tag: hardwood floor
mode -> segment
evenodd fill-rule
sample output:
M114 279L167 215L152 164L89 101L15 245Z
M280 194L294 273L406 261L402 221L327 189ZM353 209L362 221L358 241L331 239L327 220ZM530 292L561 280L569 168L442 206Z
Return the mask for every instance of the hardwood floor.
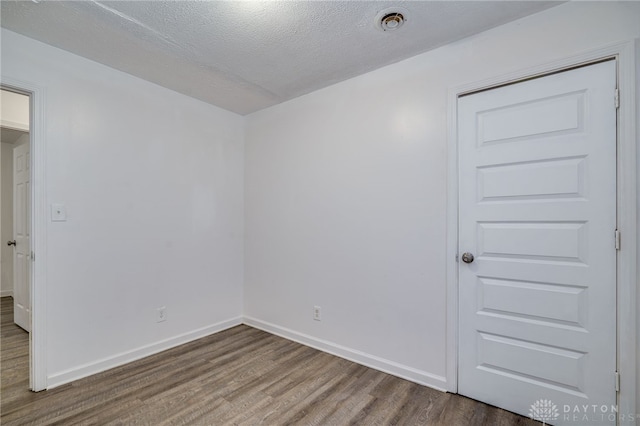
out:
M0 421L2 425L94 424L101 425L395 425L538 425L535 421L460 396L444 393L403 380L247 326L240 326L120 367L47 391L36 393L28 391L28 334L13 324L12 298L2 298L0 331L1 335L0 366L1 370Z

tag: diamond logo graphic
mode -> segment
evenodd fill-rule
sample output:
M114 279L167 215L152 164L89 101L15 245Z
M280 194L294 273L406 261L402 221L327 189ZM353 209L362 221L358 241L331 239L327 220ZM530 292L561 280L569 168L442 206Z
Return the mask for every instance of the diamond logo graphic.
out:
M541 399L532 404L529 410L529 417L535 420L541 421L544 425L547 422L555 420L559 417L559 412L557 406L550 400L545 399Z

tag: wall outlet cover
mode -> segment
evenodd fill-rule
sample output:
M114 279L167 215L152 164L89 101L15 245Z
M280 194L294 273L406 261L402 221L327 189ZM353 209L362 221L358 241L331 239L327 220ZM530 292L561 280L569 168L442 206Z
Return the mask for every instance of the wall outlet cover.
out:
M162 306L164 307L161 307L157 308L156 315L156 322L161 322L166 321L167 317L166 307Z
M65 204L55 203L51 205L51 221L56 222L61 222L66 221L67 218L67 214Z

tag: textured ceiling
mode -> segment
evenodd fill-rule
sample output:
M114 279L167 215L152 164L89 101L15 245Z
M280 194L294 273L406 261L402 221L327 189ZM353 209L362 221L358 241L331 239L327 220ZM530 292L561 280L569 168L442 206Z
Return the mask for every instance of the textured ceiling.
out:
M514 1L406 1L50 1L3 1L0 7L2 27L88 58L204 101L241 114L247 114L389 64L553 6L560 2ZM391 6L400 6L408 11L407 24L397 31L383 32L375 28L374 19L378 12Z

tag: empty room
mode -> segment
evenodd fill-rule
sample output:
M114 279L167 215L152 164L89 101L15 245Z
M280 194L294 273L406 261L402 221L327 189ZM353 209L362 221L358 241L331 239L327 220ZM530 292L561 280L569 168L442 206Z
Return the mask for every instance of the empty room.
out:
M1 136L0 211L1 239L0 424L387 425L640 425L640 294L638 290L640 35L640 1L88 1L0 1Z

